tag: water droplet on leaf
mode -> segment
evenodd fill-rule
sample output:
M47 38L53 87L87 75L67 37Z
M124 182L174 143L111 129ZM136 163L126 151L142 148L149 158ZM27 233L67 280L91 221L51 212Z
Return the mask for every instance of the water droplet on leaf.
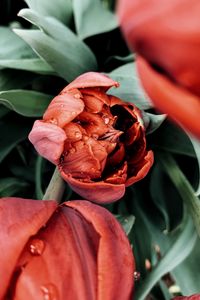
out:
M45 244L43 240L39 239L34 239L30 242L29 246L29 250L32 255L38 256L42 254L44 250L45 246Z

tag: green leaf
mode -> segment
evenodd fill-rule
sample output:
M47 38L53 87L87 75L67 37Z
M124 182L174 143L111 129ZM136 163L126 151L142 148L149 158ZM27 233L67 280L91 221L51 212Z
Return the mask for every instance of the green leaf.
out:
M151 135L151 142L156 148L164 150L171 153L187 155L187 156L196 157L194 149L190 140L186 134L182 129L168 121L165 121L159 128L156 132Z
M0 197L9 197L14 195L19 192L25 188L26 188L30 185L27 182L20 179L18 179L14 177L7 177L9 178L4 178L0 179Z
M32 23L38 26L42 31L36 30L14 30L17 34L27 42L39 56L43 58L59 75L68 81L72 80L79 75L84 72L94 70L97 68L97 65L95 57L91 50L80 40L78 38L71 30L55 19L51 18L44 18L40 15L28 9L24 9L20 11L19 15L26 19Z
M166 116L167 115L163 114L158 115L149 113L143 111L142 115L146 130L146 134L150 134L157 130L162 124L166 118Z
M72 5L71 0L58 0L54 1L46 0L25 0L25 1L29 7L39 13L43 16L49 16L54 17L59 20L65 24L68 24L69 20L70 21L72 14Z
M13 120L13 118L7 117L5 117L4 120L0 119L0 132L3 133L7 133L5 134L1 134L0 137L0 161L1 163L4 159L17 144L23 140L26 139L30 130L30 127L23 123L19 124L19 120Z
M3 69L5 70L0 70L0 91L4 91L6 90L23 88L29 84L35 79L36 75L29 72L12 70L8 69Z
M91 36L102 33L110 31L118 27L117 21L115 15L105 8L100 0L73 0L72 3L73 3L73 7L75 23L77 32L80 37L80 38L84 39Z
M8 108L15 111L15 112L24 116L31 117L42 116L50 101L53 97L40 92L24 90L9 90L11 91L0 92L0 104L4 105Z
M135 221L135 217L132 215L122 216L124 215L115 215L116 218L120 223L124 229L124 230L126 233L126 235L129 235L133 227Z
M191 295L199 292L200 274L199 269L200 253L199 248L200 250L200 240L198 239L190 255L179 265L172 272L173 277L174 277L176 282L181 289L182 293L185 295Z
M150 101L144 93L143 89L139 81L135 65L134 63L128 63L114 70L110 73L108 75L113 79L119 82L120 83L120 87L116 89L117 88L113 88L109 90L109 94L116 96L126 101L132 102L133 103L140 109L145 110L143 109L148 109L152 107L152 105Z
M196 190L196 194L197 196L200 195L200 141L198 140L194 137L190 135L189 136L190 140L193 146L196 156L198 164L199 169L198 180L198 184Z
M53 75L57 74L55 72L43 59L39 58L31 58L27 59L0 59L0 66L5 68L9 68L22 70L31 71L40 74L48 74Z
M197 236L194 230L193 224L190 218L186 218L184 226L183 225L182 230L175 242L168 251L146 277L144 281L140 283L140 284L135 294L135 300L144 300L153 287L159 280L161 277L172 270L184 260L191 252L194 246L197 239Z
M32 50L28 45L15 34L12 31L12 30L7 27L0 26L0 37L1 35L0 44L0 60L8 59L12 59L31 58L36 57L35 53Z
M193 219L198 234L200 237L200 201L198 197L196 196L194 191L192 187L183 173L180 169L176 162L170 154L164 153L160 153L158 158L162 164L163 168L170 178L175 186L185 204L186 204L191 215Z

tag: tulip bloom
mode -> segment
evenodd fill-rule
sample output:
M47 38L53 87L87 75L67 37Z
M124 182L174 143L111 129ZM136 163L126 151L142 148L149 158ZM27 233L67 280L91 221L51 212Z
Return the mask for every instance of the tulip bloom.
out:
M103 74L93 72L89 72L80 76L64 88L62 92L52 100L43 117L43 120L37 120L34 125L29 137L39 154L57 165L62 176L74 190L83 197L95 202L106 203L116 201L124 195L126 186L129 186L141 179L147 174L153 162L153 155L152 151L147 151L146 144L144 127L140 116L140 112L133 104L124 102L116 97L106 94L107 90L112 87L117 87L119 84Z
M174 298L173 300L200 300L200 294L194 294L196 295L188 296L179 296Z
M0 247L1 251L0 270L0 299L41 300L64 300L68 299L79 300L97 300L131 299L134 281L134 274L135 266L131 248L125 234L120 225L112 215L105 209L87 201L71 201L59 206L53 201L41 201L16 198L1 198L0 203Z
M153 0L137 0L133 1L123 0L118 0L118 13L124 35L131 49L136 51L138 55L137 61L139 74L143 85L145 89L157 108L166 113L184 128L188 130L200 138L200 127L199 123L200 107L200 58L199 54L200 48L200 17L199 19L200 3L198 0L175 0L171 1L165 0L161 1Z

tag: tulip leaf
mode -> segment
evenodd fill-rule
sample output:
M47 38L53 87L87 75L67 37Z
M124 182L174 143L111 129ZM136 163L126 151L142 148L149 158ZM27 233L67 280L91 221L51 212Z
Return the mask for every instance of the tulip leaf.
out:
M59 75L68 81L70 81L82 73L91 70L95 70L97 66L96 60L94 55L92 52L72 31L57 20L52 18L44 18L40 15L33 11L29 9L24 9L20 11L19 15L34 24L38 26L42 31L38 30L20 30L15 29L14 31L30 45L38 55L44 59Z
M1 178L0 181L0 197L9 197L14 195L24 189L28 187L29 185L27 182L17 178L13 177L8 177L10 178Z
M0 132L3 133L7 133L5 134L1 134L0 137L0 146L1 144L0 151L0 161L1 163L4 159L18 143L27 138L28 134L30 130L30 126L26 126L26 124L20 123L19 124L19 120L13 120L13 118L10 118L6 116L5 118L0 120Z
M31 117L42 116L50 101L53 97L40 92L24 90L9 90L11 91L0 92L0 104L4 105L8 108L24 116Z
M166 116L167 115L163 114L158 115L145 112L144 111L142 115L146 130L146 134L150 134L157 130L159 128L166 118Z
M196 195L199 196L200 194L200 141L190 135L189 136L190 140L193 146L196 156L199 168L198 180L198 184L196 190Z
M151 135L151 142L155 147L166 151L172 153L186 155L192 157L196 157L194 149L190 140L186 134L182 129L175 125L170 122L165 121L159 128L156 132Z
M37 75L30 72L21 71L6 69L2 70L0 70L0 91L3 91L13 89L17 89L22 88L29 84L35 79L36 76Z
M135 300L144 300L153 287L159 280L161 277L172 270L182 262L191 252L197 240L197 236L194 230L193 224L190 218L187 217L184 222L182 230L174 243L157 264L146 277L143 282L141 282L135 294Z
M193 219L198 234L200 237L200 201L198 197L196 196L194 191L192 187L183 173L180 169L176 162L170 154L164 153L165 154L161 153L159 155L159 159L162 164L163 168L166 172L172 181L177 190L182 198L182 199L187 206Z
M126 235L129 235L133 227L135 221L135 217L132 215L122 216L124 215L115 215L116 218L120 223L124 229L124 230L126 233Z
M16 69L28 71L30 71L41 74L47 74L54 75L56 74L54 70L42 59L40 58L30 58L28 59L0 59L0 67Z
M14 33L13 34L12 30L7 27L0 26L0 37L1 35L0 44L0 60L9 59L19 59L24 58L22 59L36 57L35 53L32 50L29 46Z
M86 1L78 0L73 0L73 8L76 28L78 35L83 39L98 34L110 31L118 27L117 21L115 15L110 11L105 8L100 0L84 0Z
M179 265L172 271L172 274L175 279L176 282L181 289L182 293L185 295L189 295L197 293L199 293L199 287L200 277L199 266L198 262L200 261L200 250L199 252L200 246L200 240L198 239L190 255Z
M70 21L72 14L72 5L71 0L59 0L55 1L43 0L25 0L25 1L29 7L37 12L38 12L43 16L50 16L54 17L59 20L65 24L66 24Z
M145 94L143 89L139 81L136 69L134 63L128 63L114 70L110 73L108 75L113 79L119 82L121 87L117 88L113 88L109 90L109 94L111 94L120 98L126 101L128 101L134 103L138 108L143 110L151 108L152 106L151 102Z

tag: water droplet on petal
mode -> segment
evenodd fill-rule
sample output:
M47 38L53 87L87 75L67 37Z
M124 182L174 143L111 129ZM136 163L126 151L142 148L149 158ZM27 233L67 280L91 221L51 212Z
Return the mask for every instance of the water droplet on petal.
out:
M41 290L43 295L43 299L46 300L58 300L58 291L55 285L50 283L48 284L44 284L46 285L41 286Z
M57 120L54 118L53 118L49 120L50 123L56 125L58 124Z
M109 124L110 120L108 117L103 117L104 121L104 122L106 125Z
M45 244L43 240L39 239L34 239L30 242L29 246L29 250L32 255L38 256L42 254L44 250L45 246Z
M76 131L78 132L75 132L75 137L77 138L81 138L81 136L82 136L80 132Z
M64 105L63 104L59 107L64 108Z
M81 97L80 94L76 94L75 93L74 98L79 99Z
M96 140L98 139L98 134L92 134L91 137Z
M76 115L76 112L73 111L72 113L71 111L71 115L74 116Z

